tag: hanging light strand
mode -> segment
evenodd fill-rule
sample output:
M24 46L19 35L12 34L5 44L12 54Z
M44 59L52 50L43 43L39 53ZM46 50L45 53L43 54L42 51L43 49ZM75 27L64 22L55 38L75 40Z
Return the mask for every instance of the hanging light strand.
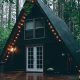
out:
M50 22L47 20L48 24L49 27L51 31L55 37L60 43L61 41L61 40L55 30L52 26Z
M5 56L4 61L7 61L9 57L9 55L13 53L13 52L17 49L12 46L15 46L15 42L16 42L20 34L22 26L23 26L26 18L26 13L24 11L23 14L21 17L20 21L17 26L18 30L12 42L10 44L12 45L9 45L6 53L6 57L5 55L4 58Z

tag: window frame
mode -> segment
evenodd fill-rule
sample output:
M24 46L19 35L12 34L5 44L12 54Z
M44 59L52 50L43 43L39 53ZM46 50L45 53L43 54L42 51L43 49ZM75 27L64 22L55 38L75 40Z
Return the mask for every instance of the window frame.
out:
M45 37L45 21L43 17L41 17L39 18L27 19L25 23L24 30L24 41L25 40L38 39L46 38ZM29 21L33 21L34 22L33 26L33 30L32 28L33 32L33 38L32 38L29 39L25 37L26 35L25 36L25 31L27 31L26 28L26 22ZM36 37L36 30L39 29L40 29L43 28L44 32L44 36L42 37ZM36 24L35 23L37 19L40 20L38 19L43 19L44 25L43 23L43 27L41 27L36 28ZM29 30L29 29L28 28L28 30ZM31 29L30 28L30 30L31 30Z

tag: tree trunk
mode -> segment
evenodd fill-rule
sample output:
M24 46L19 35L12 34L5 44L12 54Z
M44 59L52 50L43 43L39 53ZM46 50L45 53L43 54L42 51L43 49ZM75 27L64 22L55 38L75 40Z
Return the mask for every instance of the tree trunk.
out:
M9 4L9 9L8 20L8 28L10 28L11 24L11 13L12 3Z
M8 23L7 24L8 21L8 5L10 4L6 3L6 26Z
M79 22L79 27L80 25L80 0L78 0L78 10Z
M17 18L19 14L19 0L16 0L16 21L17 19Z
M62 17L62 5L61 0L58 0L58 15L61 19Z
M1 6L1 27L3 27L3 12L4 14L3 9L3 3Z

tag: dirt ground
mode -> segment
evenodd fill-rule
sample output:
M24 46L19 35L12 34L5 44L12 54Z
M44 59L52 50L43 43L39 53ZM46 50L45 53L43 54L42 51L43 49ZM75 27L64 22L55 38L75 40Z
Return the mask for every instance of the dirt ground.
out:
M53 75L53 76L48 75L44 75L41 73L27 73L20 71L16 72L12 72L4 73L0 73L0 80L79 80L79 76L73 75L59 75L61 76L57 75Z

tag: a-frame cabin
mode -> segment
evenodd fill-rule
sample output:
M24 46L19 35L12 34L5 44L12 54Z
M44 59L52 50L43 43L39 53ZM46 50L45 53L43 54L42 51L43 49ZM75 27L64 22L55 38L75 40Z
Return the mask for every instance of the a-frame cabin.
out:
M77 44L76 44L72 35L70 31L64 21L59 18L60 17L55 16L54 12L42 1L40 0L34 1L36 0L31 0L33 1L27 1L25 2L23 7L20 13L16 23L14 26L10 36L6 44L1 57L2 57L2 61L6 62L5 63L5 70L11 71L12 70L22 70L28 72L39 72L55 74L63 74L76 73L77 71L77 69L80 64L80 55L78 47L77 49Z

